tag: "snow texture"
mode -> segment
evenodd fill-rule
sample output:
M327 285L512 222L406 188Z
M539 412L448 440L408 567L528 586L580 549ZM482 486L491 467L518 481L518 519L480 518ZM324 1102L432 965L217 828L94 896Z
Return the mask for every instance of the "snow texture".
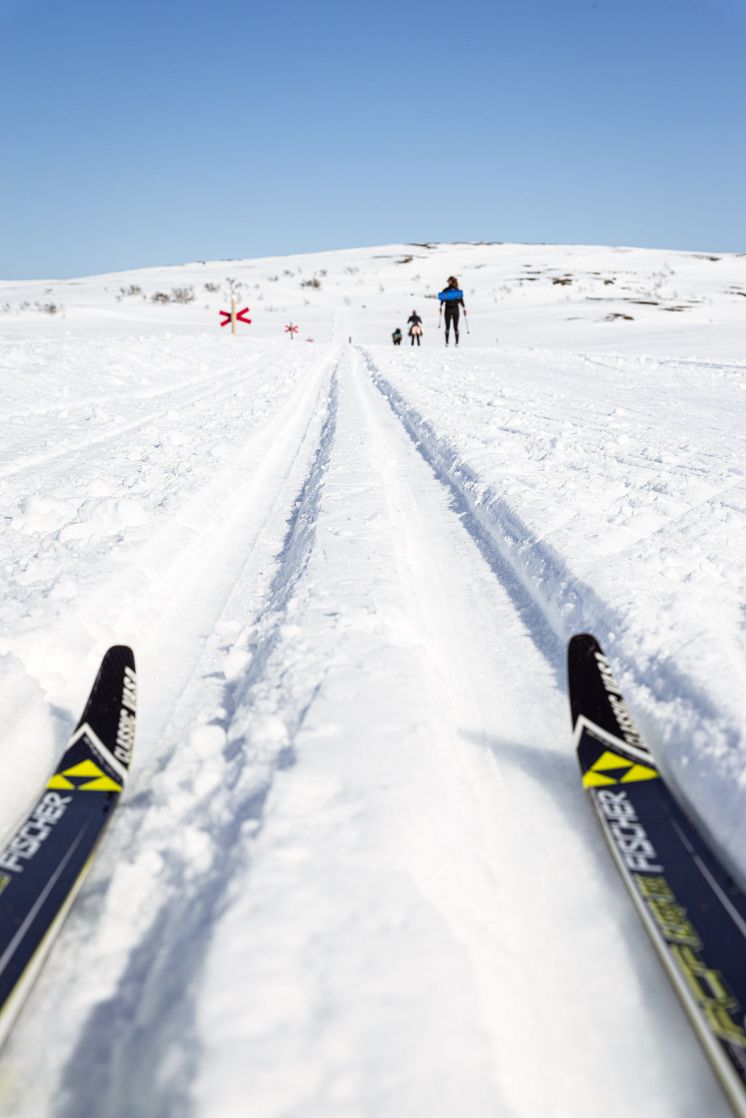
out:
M139 664L140 714L130 785L93 869L0 1059L1 1118L411 1118L521 1118L643 1114L652 1118L722 1118L730 1112L615 872L582 793L571 745L564 662L567 637L587 628L603 643L651 747L678 795L743 883L746 879L746 258L624 248L487 245L400 245L296 257L204 263L64 281L0 283L0 570L1 836L12 828L57 760L108 644L131 643ZM464 289L470 332L445 349L436 295L453 273ZM233 290L253 321L234 337L218 323ZM389 341L415 308L425 321L422 348Z

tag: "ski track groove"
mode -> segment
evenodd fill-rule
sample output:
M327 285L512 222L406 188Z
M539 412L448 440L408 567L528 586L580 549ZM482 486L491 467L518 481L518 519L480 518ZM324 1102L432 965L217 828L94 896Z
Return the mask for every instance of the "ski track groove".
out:
M625 618L602 600L588 585L574 575L560 554L540 540L509 504L481 481L477 473L444 438L439 437L430 424L378 370L368 351L361 350L374 383L402 424L425 461L451 495L453 507L494 573L508 592L538 648L555 673L560 689L566 690L566 642L574 632L593 631L617 668L617 673L629 691L629 681L639 692L648 692L662 701L674 697L683 702L703 733L710 734L714 723L719 725L728 748L737 753L741 736L737 727L724 721L706 690L680 670L670 658L658 657L647 665L627 656L617 634L624 632ZM665 757L659 758L664 772L668 773Z
M243 735L229 737L224 750L225 774L221 786L231 808L226 819L211 830L217 855L208 870L195 877L177 858L170 864L169 899L131 954L115 996L95 1006L63 1071L59 1118L77 1118L90 1112L100 1118L181 1118L191 1112L192 1071L200 1054L195 1019L196 986L213 927L223 911L228 885L252 857L246 834L258 834L275 773L295 763L293 743L318 690L319 683L288 716L289 743L265 761L262 779L244 779L252 760ZM449 497L456 515L509 597L536 648L546 660L564 692L566 639L571 632L590 627L600 634L611 651L625 620L571 572L563 557L536 536L506 502L480 481L479 476L380 373L369 355L361 349L370 378ZM271 683L271 663L297 582L302 578L314 547L319 507L336 432L338 408L337 369L331 375L318 444L294 505L264 605L255 619L250 665L237 681L225 683L222 705L226 730L239 712L251 706L251 694ZM718 716L709 697L669 660L660 659L644 675L639 664L627 660L624 667L637 686L683 695L703 723ZM103 445L156 420L161 412L77 447L72 453ZM245 366L225 371L219 383L181 406L191 406L225 391L225 382ZM6 477L71 454L64 450L0 475ZM135 1021L112 1054L112 1035L116 1038L116 1021ZM152 1059L153 1022L157 1023L162 1062ZM187 813L190 820L205 810L201 800ZM180 1065L168 1064L168 1054L179 1050Z
M290 746L284 746L266 766L262 780L244 780L244 771L252 761L247 744L241 737L229 738L224 750L226 773L221 785L230 803L226 819L209 829L218 855L205 874L189 877L187 865L172 864L167 893L169 899L132 955L114 997L95 1007L63 1072L61 1118L79 1118L82 1113L94 1113L100 1118L181 1118L190 1111L191 1069L196 1068L199 1044L194 1024L196 981L209 944L211 930L222 910L225 894L240 865L251 855L245 850L247 823L253 835L260 830L265 803L276 771L293 763L292 740L303 722L316 691L295 711L289 727ZM228 726L239 709L250 703L250 693L267 682L268 661L279 637L293 591L304 571L314 544L318 505L336 429L337 383L333 372L317 449L292 511L267 600L255 623L260 635L253 645L250 666L238 683L226 683L223 704ZM161 1065L152 1059L152 1023L157 1020L160 1051L179 1050L182 1063L163 1080ZM116 1020L136 1020L137 1025L125 1035L112 1061L111 1042ZM190 817L201 814L205 805L201 802L192 807ZM131 1078L132 1067L140 1069L136 1081Z

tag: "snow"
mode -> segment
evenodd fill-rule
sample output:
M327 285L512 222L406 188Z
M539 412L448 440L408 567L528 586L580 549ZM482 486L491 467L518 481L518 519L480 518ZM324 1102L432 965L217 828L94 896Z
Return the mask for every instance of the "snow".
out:
M1 1057L0 1115L17 1118L245 1116L257 1118L517 1116L643 1113L654 1118L728 1114L727 1106L605 851L580 786L570 740L564 661L568 635L588 628L600 638L659 762L699 823L745 883L746 485L744 478L746 258L624 248L490 245L390 246L267 260L211 262L65 281L0 283L0 514L1 518L0 707L5 736L0 832L7 834L47 776L80 712L101 655L109 643L132 643L139 668L140 713L130 784L95 864ZM446 351L433 297L453 272L465 288L470 333ZM217 323L234 287L253 320L234 337ZM424 318L423 348L389 344L414 307ZM153 302L152 295L191 288L191 302Z

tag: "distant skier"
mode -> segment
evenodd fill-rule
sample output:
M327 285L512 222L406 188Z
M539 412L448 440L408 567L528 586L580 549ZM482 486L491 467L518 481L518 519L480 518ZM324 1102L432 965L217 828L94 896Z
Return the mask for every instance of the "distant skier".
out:
M453 326L455 345L459 345L459 306L463 309L465 318L467 314L463 299L463 292L458 285L458 278L451 276L447 280L447 285L438 295L441 305L441 313L445 309L445 345L449 346L449 335L451 326Z
M421 343L420 340L423 332L422 325L422 319L414 309L408 320L409 327L410 325L409 333L411 340L411 345L414 346L416 340L418 347Z
M397 327L394 331L392 335L393 344L396 346L400 346L401 344L403 335L401 329Z

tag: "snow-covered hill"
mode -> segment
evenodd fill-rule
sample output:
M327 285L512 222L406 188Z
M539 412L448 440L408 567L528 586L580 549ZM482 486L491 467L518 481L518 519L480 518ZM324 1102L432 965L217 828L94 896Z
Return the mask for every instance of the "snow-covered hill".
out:
M566 637L587 627L603 642L660 763L703 827L746 882L746 574L746 258L645 250L531 245L402 245L265 260L212 262L65 281L0 283L0 488L2 596L0 603L0 831L6 835L57 758L108 643L132 643L140 668L141 716L129 792L48 964L0 1059L0 1115L19 1118L238 1116L282 1118L537 1115L725 1115L728 1110L611 866L582 795L572 754L563 668ZM470 333L446 351L434 297L452 272L464 287ZM234 338L217 324L233 287L253 321ZM392 347L389 336L416 309L424 319L423 347Z
M82 337L115 331L130 333L216 331L219 308L229 307L230 280L253 313L252 337L277 338L288 320L300 324L300 337L329 342L342 317L354 330L353 343L386 343L396 325L403 326L413 307L433 323L437 309L436 293L454 272L466 287L474 345L546 345L640 352L657 351L691 356L703 345L710 348L717 333L717 356L739 358L742 352L741 328L746 306L746 256L678 252L666 250L528 245L399 245L253 260L205 262L63 281L0 282L0 324L4 335L46 334Z

